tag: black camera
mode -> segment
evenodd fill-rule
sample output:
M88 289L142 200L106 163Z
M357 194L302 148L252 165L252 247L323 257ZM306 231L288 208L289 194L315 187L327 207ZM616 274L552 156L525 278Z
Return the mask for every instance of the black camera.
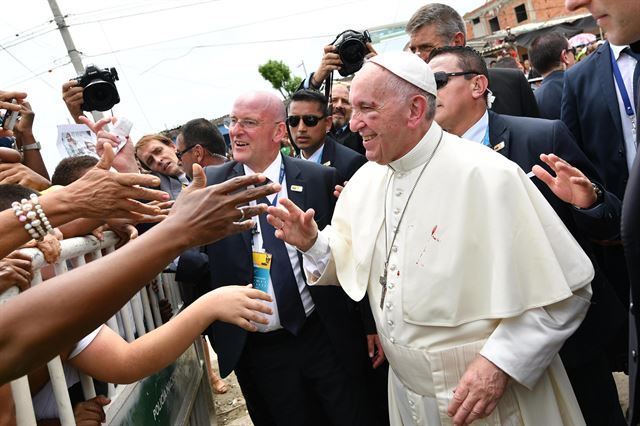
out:
M343 65L338 71L343 77L350 75L358 71L363 65L365 56L370 52L365 43L371 42L370 34L366 30L362 33L352 30L346 30L338 35L332 44L336 46L336 51L339 55Z
M120 98L115 83L119 78L115 68L106 69L100 69L93 65L88 65L84 74L76 78L80 85L84 88L82 110L87 111L105 111L109 110L116 104L120 102Z

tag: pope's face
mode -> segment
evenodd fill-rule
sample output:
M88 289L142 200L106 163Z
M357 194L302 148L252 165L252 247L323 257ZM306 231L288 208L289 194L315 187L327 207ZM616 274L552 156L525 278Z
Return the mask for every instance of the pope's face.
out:
M597 25L604 29L607 33L607 37L610 42L617 45L623 45L632 43L640 40L640 1L636 0L565 0L565 6L570 11L574 11L580 8L587 8L591 13L596 21Z
M401 157L406 151L401 142L408 109L406 102L402 102L395 94L386 89L384 78L388 78L384 70L372 64L367 64L353 79L350 94L350 99L353 109L350 125L352 132L359 132L363 139L367 159L385 165Z

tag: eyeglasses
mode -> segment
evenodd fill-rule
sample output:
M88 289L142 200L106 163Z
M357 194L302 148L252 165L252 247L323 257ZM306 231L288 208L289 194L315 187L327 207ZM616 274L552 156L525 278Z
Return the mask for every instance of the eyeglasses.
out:
M322 119L326 117L326 115L320 116L320 117L312 115L305 115L299 116L288 116L286 122L291 127L297 127L302 119L303 123L308 127L315 127Z
M442 71L437 71L439 72L434 72L434 76L436 84L437 90L441 89L447 85L449 81L449 77L461 76L472 75L480 75L481 73L475 71L471 71L449 72L449 73Z
M239 119L235 117L225 117L223 120L223 124L225 128L230 129L236 125L240 125L243 129L254 129L260 126L262 122L257 120L251 119Z
M197 144L189 147L182 151L176 150L176 153L175 153L178 160L181 160L184 154L185 154L194 148Z
M567 53L571 53L575 56L577 52L576 48L575 47L571 47L567 49L566 50Z

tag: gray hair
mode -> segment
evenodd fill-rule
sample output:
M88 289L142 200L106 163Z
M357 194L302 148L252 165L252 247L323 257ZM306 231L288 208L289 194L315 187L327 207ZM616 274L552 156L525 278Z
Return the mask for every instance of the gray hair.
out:
M466 44L466 29L465 24L461 16L454 9L447 5L438 3L431 3L422 7L415 12L406 25L405 30L408 34L412 34L421 28L426 25L434 25L438 36L442 39L448 42L452 40L455 34L459 32L463 34Z
M422 89L408 82L394 74L383 68L378 66L381 69L386 73L387 77L384 81L384 89L385 93L391 93L393 98L397 99L400 101L405 101L410 98L417 95L425 97L428 105L428 110L425 115L425 120L431 120L434 118L436 109L436 97Z

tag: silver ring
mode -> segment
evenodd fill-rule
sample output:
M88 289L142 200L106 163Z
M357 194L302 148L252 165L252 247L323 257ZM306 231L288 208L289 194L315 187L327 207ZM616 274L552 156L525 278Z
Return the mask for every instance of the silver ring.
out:
M245 220L245 210L237 207L236 210L237 210L241 213L241 217L237 220L237 222L241 222Z

